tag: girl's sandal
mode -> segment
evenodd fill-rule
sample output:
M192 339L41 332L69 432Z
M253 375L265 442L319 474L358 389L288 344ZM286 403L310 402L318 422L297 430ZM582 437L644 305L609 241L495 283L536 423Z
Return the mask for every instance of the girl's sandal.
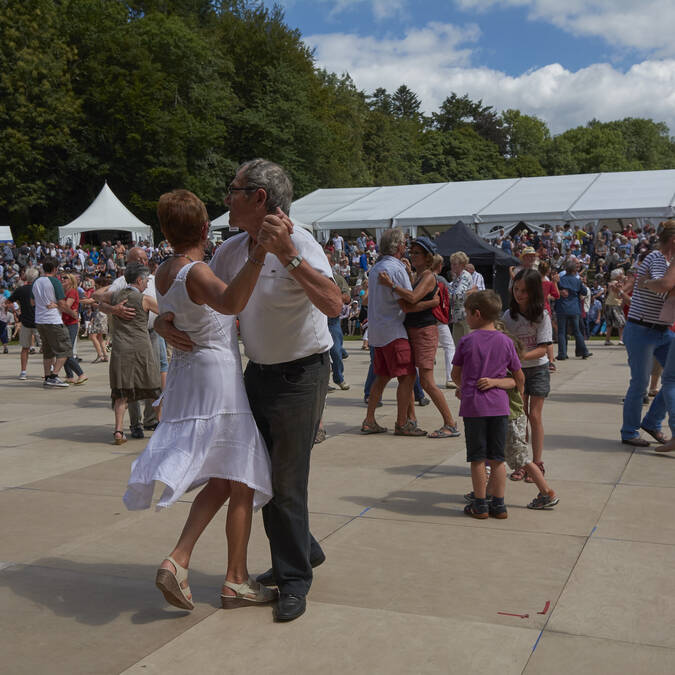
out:
M236 595L229 595L221 594L221 605L223 609L231 609L239 607L261 604L272 602L278 600L278 593L277 589L270 588L257 582L250 576L247 581L239 584L225 580L223 586L234 591Z
M394 435L416 437L427 436L427 432L423 430L418 427L416 422L409 419L404 425L400 425L397 423L395 423L395 428Z
M127 438L123 431L121 430L115 430L113 434L114 438L114 444L116 445L120 445L127 442Z
M509 477L511 481L520 481L524 479L526 474L526 469L522 467L512 472Z
M164 559L168 561L175 567L175 573L169 569L161 568L157 569L156 582L156 586L162 593L166 601L173 606L189 610L194 609L190 587L187 583L188 570L177 563L170 555Z

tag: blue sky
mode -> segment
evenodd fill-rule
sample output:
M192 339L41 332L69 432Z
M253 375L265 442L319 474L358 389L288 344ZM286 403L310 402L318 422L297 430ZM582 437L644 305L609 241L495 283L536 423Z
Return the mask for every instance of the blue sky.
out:
M427 112L434 111L451 91L480 99L499 110L514 108L543 118L555 134L594 118L606 121L631 116L647 117L666 122L675 136L675 1L669 0L281 0L289 26L300 30L306 42L315 50L317 64L334 72L349 72L358 87L370 92L379 85L392 91L404 82L419 95Z

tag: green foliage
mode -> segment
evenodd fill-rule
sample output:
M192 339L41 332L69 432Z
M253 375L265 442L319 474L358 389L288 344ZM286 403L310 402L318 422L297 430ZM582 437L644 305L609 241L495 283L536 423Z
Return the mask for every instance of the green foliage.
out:
M337 75L318 69L299 32L289 27L279 6L272 9L255 0L0 0L0 220L11 222L18 236L54 236L55 226L69 222L86 208L107 178L116 195L143 221L154 224L156 200L163 191L184 186L202 196L212 216L221 215L224 191L240 162L260 155L284 164L294 180L296 198L319 187L404 184L584 172L675 168L675 145L666 124L631 118L607 123L593 122L553 137L544 121L512 109L499 113L481 101L451 92L431 117L424 116L418 95L404 82L392 94L382 87L369 94L357 89L348 74Z

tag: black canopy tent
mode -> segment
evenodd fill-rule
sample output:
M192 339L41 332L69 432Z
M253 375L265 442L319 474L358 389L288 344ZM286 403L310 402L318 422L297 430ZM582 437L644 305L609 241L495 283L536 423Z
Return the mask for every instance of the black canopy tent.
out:
M469 257L470 261L485 278L487 287L492 286L502 299L505 308L509 300L509 267L520 265L518 258L512 256L480 239L467 225L460 221L441 235L435 241L438 253L444 257L448 257L458 251L462 251Z

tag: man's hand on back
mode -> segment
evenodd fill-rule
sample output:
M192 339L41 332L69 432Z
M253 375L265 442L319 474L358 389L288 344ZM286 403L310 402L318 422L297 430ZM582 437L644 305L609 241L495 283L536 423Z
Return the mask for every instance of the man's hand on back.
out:
M192 351L194 344L188 334L174 327L175 315L171 312L167 312L157 317L154 324L154 330L161 336L173 347L182 351Z

